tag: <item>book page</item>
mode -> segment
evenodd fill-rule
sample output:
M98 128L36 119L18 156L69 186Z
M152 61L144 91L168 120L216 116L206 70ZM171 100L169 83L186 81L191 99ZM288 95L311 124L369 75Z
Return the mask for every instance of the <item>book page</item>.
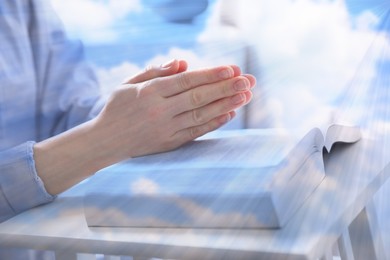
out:
M258 129L254 130L222 131L204 137L198 140L193 141L176 150L158 154L135 158L125 161L126 165L131 164L135 170L140 170L187 168L254 168L274 166L281 162L298 142L297 138L293 138L285 132L272 129Z
M333 124L328 127L326 134L325 141L325 147L329 153L333 144L337 142L352 143L356 142L361 139L361 132L359 127L354 126L350 126L335 124Z

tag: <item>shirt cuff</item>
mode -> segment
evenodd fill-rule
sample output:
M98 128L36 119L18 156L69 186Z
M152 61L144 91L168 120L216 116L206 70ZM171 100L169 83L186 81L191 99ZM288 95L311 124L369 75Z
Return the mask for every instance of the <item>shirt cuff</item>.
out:
M37 174L35 164L33 153L33 147L35 142L30 141L13 148L0 152L0 188L2 192L0 196L4 196L6 201L8 202L8 206L12 209L14 213L18 213L41 204L51 202L56 197L49 194L46 190L42 181Z

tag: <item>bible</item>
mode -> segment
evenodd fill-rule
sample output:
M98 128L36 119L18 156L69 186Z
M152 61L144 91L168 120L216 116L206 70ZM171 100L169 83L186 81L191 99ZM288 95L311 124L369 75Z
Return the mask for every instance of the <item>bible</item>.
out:
M352 143L356 142L362 137L359 128L334 124L323 130L315 128L303 135L293 134L289 131L281 129L253 129L217 131L189 143L173 151L136 158L108 167L95 174L89 181L91 185L84 198L85 217L88 225L92 227L137 227L192 228L281 228L305 201L321 182L325 176L323 152L331 152L333 144L337 142Z

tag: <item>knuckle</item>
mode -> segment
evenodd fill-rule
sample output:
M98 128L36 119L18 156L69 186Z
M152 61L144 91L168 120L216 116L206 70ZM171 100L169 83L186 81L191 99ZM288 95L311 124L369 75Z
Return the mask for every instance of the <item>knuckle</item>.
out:
M152 80L144 82L141 84L137 84L136 87L138 91L138 93L137 97L146 97L151 96L156 94L156 90L154 86L155 86L154 81L155 80Z
M198 109L193 109L191 115L192 113L192 118L194 123L196 124L200 124L203 123L204 119L201 113Z
M143 82L141 86L141 88L149 93L150 92L154 92L154 87L153 89L154 83L153 85L154 81L155 80L148 80L150 81Z
M192 90L194 91L191 91L190 99L191 104L195 107L200 107L202 105L203 101L202 94L198 91Z
M188 73L184 73L186 72L178 74L178 84L179 88L185 91L191 88L191 81L189 76Z
M149 64L150 65L148 65L144 68L144 72L148 72L153 70L154 68L154 66Z
M149 89L145 88L138 88L136 93L134 94L137 100L142 99L148 98L152 93L153 92Z

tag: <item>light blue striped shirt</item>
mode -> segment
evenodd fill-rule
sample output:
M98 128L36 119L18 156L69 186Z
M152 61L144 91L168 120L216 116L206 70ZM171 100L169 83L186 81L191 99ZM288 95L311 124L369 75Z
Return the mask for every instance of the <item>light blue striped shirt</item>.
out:
M83 60L83 52L80 42L70 41L66 36L58 19L48 3L43 0L0 0L0 7L0 222L18 213L35 206L52 201L54 197L47 193L35 169L33 150L34 143L62 132L89 119L98 113L102 105L99 95L99 88L95 77L92 71Z

